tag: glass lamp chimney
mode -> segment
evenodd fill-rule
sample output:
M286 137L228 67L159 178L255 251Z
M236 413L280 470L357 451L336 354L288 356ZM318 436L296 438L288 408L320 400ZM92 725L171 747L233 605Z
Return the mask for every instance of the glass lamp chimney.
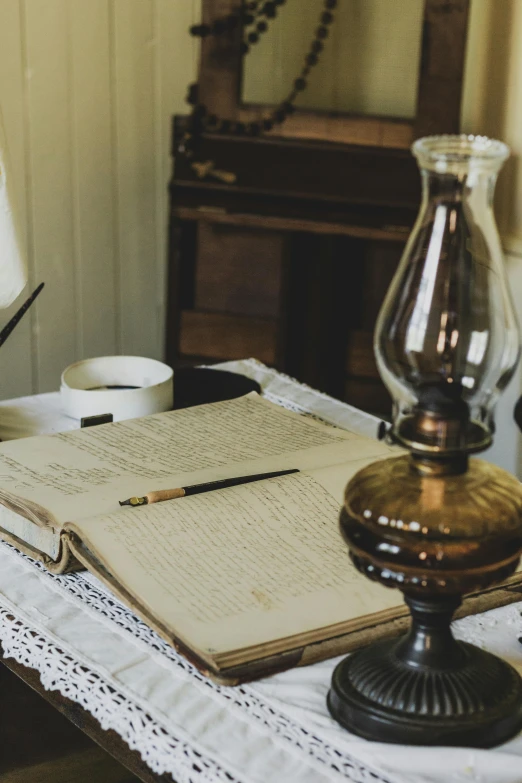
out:
M494 407L498 396L512 376L520 354L519 330L509 290L502 251L493 211L493 195L498 172L510 153L508 147L501 142L484 137L458 135L426 137L415 142L411 150L417 159L422 179L422 200L419 214L378 318L374 346L379 371L394 400L393 436L416 454L437 457L453 454L480 451L490 444L494 427Z

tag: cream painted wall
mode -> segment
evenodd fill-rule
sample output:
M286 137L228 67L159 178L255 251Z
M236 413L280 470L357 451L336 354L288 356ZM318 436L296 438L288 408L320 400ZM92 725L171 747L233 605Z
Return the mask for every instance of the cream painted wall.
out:
M307 90L298 97L297 106L365 114L378 114L408 118L415 115L416 97L424 0L341 0L335 12L335 20L318 63L310 73ZM291 0L278 10L277 24L269 24L269 31L251 51L245 61L243 88L243 98L247 103L280 103L291 90L294 79L300 70L323 11L323 3L316 0Z
M184 111L186 86L196 75L197 47L186 31L200 16L199 0L0 0L0 99L15 175L30 272L29 290L42 280L47 284L37 303L0 351L0 396L4 398L58 388L61 370L69 363L88 356L125 352L161 358L163 354L167 220L167 184L170 173L170 119L173 113ZM0 325L6 322L18 303L8 311L0 312Z

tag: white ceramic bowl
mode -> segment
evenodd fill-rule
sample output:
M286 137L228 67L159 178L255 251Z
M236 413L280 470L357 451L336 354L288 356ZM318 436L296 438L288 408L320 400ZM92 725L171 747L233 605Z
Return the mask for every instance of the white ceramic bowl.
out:
M64 370L61 377L61 400L64 413L72 418L79 419L83 417L112 413L114 422L173 409L173 369L157 360L142 357L128 356L109 356L84 360L71 365ZM138 388L108 388L125 386Z

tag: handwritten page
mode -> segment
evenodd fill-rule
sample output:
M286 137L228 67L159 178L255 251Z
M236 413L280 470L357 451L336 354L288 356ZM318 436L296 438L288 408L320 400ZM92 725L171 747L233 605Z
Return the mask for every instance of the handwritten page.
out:
M353 473L371 460L365 459L323 470L298 474L161 503L90 520L72 526L95 555L153 617L194 648L212 654L240 649L317 629L399 605L401 597L360 576L351 563L338 530L338 518L344 486Z
M0 445L0 499L15 496L38 504L48 510L58 526L65 522L120 509L117 501L154 490L179 486L232 476L291 468L307 469L365 455L377 457L390 453L390 449L371 439L355 435L283 409L253 394L237 399L49 436L42 436L5 443Z

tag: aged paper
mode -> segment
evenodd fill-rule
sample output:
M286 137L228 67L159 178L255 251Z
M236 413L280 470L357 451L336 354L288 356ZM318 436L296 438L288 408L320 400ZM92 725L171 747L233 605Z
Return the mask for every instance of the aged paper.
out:
M371 460L365 459L327 469L282 477L152 505L82 522L71 527L120 584L133 594L149 614L190 646L208 654L219 654L315 630L399 605L401 596L361 577L349 561L347 549L338 532L338 517L344 486L353 473Z
M232 476L290 468L308 469L366 455L376 457L390 453L390 449L376 441L320 423L308 417L287 411L253 394L237 399L49 436L42 436L5 443L0 445L0 500L15 496L38 504L47 510L59 528L64 522L118 510L118 500L158 489L169 488Z

